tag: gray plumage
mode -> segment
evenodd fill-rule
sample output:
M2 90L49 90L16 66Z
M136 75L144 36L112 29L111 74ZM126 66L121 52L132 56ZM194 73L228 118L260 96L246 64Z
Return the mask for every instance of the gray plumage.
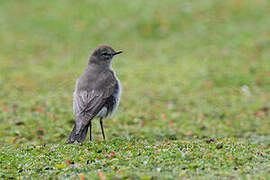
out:
M73 102L73 107L75 120L75 124L73 129L67 141L67 143L81 142L85 141L87 134L88 129L90 126L90 140L92 140L91 129L91 121L95 118L99 117L103 137L105 140L105 136L103 128L103 118L113 114L116 110L118 106L120 100L121 88L120 82L116 76L111 66L112 60L115 54L120 54L123 51L115 52L110 46L100 46L94 50L92 54L89 59L88 65L79 79L77 80L74 93Z

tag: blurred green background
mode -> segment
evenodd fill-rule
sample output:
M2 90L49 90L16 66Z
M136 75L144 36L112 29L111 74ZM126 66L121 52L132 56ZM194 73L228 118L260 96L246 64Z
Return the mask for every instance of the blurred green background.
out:
M99 45L106 44L125 52L114 59L113 66L123 86L122 97L119 109L113 118L104 120L105 130L108 140L121 137L131 138L142 137L154 142L191 140L195 137L201 139L216 137L226 138L230 137L237 138L241 142L249 142L258 143L266 146L270 144L270 14L270 4L268 0L187 1L189 0L151 1L138 0L134 1L117 0L113 1L106 0L94 1L89 0L77 1L73 0L67 1L63 0L53 1L19 0L17 1L0 1L0 143L5 146L15 144L31 144L64 143L73 126L72 97L76 79L80 76L87 64L91 51ZM98 123L94 123L94 140L102 140Z

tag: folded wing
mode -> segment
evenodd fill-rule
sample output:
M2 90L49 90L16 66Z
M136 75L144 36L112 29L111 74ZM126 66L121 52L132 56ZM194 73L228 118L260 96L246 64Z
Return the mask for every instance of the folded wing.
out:
M91 120L96 116L103 107L105 104L108 98L112 95L114 91L117 86L117 82L112 72L105 72L100 74L95 84L94 88L88 89L83 90L85 89L80 90L78 87L74 93L73 106L76 124L76 134L79 134L82 130L86 128Z

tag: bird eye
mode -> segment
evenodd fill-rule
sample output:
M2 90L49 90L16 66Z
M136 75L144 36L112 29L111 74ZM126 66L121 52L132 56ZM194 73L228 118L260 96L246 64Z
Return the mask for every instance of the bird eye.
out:
M106 52L102 53L103 56L110 56L110 54Z

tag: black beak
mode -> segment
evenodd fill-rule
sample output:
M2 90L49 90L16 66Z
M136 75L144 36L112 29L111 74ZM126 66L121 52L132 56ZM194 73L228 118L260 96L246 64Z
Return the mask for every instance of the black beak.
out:
M124 51L116 51L118 52L114 52L112 55L114 56L123 52Z

